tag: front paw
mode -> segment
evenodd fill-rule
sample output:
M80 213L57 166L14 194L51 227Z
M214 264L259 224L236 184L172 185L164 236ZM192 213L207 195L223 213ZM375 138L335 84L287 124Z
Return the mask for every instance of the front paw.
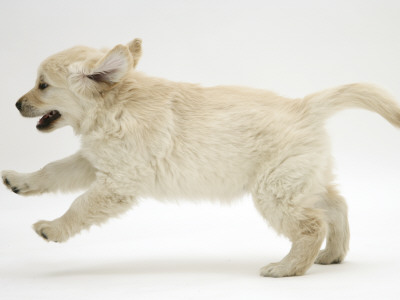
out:
M63 225L59 220L55 220L53 221L40 221L34 224L33 228L37 234L47 241L60 242L64 242L68 240L69 236L68 232Z
M2 171L1 176L2 174L2 180L5 186L12 191L17 194L25 195L38 193L38 191L33 185L29 183L29 175L7 170L8 171Z

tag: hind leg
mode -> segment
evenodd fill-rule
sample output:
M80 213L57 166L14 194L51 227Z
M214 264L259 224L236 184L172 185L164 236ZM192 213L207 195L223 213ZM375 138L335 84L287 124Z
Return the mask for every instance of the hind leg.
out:
M326 241L326 248L320 252L315 262L318 264L330 264L342 262L349 248L349 227L347 215L347 206L344 198L340 195L338 193L334 187L330 186L327 190L327 194L319 204L319 207L325 210L328 227L328 233Z
M269 202L272 200L260 199L256 199L256 205L261 213L269 222L273 227L286 236L292 241L292 246L290 251L280 262L270 264L262 268L260 272L261 276L274 277L278 277L302 275L310 268L318 254L325 236L325 224L321 212L315 209L296 206L281 208L275 206L273 210L266 208L265 202Z
M302 275L309 269L314 262L320 249L326 233L326 224L323 212L314 206L323 191L309 172L303 173L293 173L285 165L283 169L286 174L283 178L281 172L275 170L273 173L260 180L253 194L253 200L258 210L274 229L288 237L292 243L291 251L280 262L267 265L261 269L261 276L278 277Z

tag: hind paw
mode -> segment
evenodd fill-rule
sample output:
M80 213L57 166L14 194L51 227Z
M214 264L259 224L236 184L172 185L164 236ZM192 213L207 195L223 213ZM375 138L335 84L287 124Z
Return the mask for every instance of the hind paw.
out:
M345 256L345 254L342 254L334 253L325 249L320 251L315 261L316 264L328 265L329 264L338 264L342 262Z

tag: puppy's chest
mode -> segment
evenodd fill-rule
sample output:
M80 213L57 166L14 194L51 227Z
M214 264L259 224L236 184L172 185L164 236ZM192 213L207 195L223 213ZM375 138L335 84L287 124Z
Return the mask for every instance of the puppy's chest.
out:
M138 151L136 147L131 142L121 139L114 138L112 139L89 137L91 138L82 139L82 146L81 151L85 158L90 161L93 166L100 171L107 173L121 173L134 169L138 166L143 165L144 159L141 151Z

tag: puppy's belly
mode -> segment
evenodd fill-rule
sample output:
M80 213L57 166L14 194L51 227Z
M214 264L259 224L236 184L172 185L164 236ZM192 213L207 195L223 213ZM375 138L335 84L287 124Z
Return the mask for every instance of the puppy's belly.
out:
M239 198L249 192L248 182L247 178L240 178L211 176L208 173L208 176L174 176L162 178L158 177L148 190L150 192L148 196L163 200L187 199L188 200L215 200L225 202L229 202Z

